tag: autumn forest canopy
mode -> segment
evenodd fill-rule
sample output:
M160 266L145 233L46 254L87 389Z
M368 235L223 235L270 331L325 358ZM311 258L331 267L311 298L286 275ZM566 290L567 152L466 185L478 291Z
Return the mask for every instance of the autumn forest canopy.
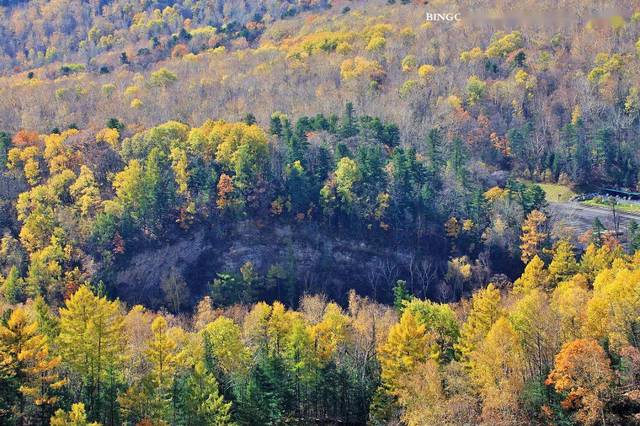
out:
M160 1L0 0L0 425L275 425L279 424L462 425L640 425L640 224L640 131L640 8L632 1L550 1L504 0L445 1L375 0ZM427 13L459 13L460 20L428 21Z

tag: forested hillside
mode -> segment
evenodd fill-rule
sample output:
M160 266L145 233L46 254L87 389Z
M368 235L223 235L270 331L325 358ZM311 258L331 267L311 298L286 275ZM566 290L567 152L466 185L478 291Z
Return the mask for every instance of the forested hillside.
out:
M352 102L356 111L398 124L404 143L419 148L430 128L439 127L452 139L458 135L483 162L550 180L564 179L582 185L594 180L635 186L638 173L635 131L638 123L638 19L632 2L572 2L476 1L473 5L437 4L431 7L461 9L469 18L447 23L424 22L425 5L339 2L323 13L307 12L291 18L273 12L277 5L268 3L241 11L222 1L198 18L198 2L189 7L148 4L151 11L139 12L115 1L103 5L103 17L88 13L87 23L66 10L82 11L82 7L48 2L48 8L68 18L71 37L65 36L64 25L53 18L23 19L20 14L38 15L39 1L5 8L3 47L16 42L15 52L33 51L34 63L18 54L5 61L9 75L0 80L0 122L5 131L32 130L44 133L74 125L81 129L99 130L108 118L119 118L131 132L175 119L198 127L208 118L238 121L251 112L264 127L276 110L295 118L306 115L339 113L346 102ZM66 46L47 45L60 52L43 65L34 59L45 48L32 46L30 36L45 44L48 37L65 41ZM262 28L255 35L227 30L232 21ZM289 5L298 12L321 4ZM112 45L100 46L102 37L120 40ZM125 21L103 26L102 21L116 18ZM519 11L532 10L531 18L524 20ZM121 26L127 26L126 35L118 35ZM119 6L128 12L114 13Z
M5 1L0 0L0 424L105 425L285 424L636 424L640 422L640 232L633 199L622 226L617 197L596 198L594 225L578 226L558 213L581 205L568 203L571 195L605 190L635 197L640 187L640 8L632 1L562 1L486 0L469 2L347 1ZM427 12L459 13L460 20L427 21Z
M382 305L351 292L344 309L321 296L303 296L296 311L278 302L235 305L216 309L208 296L199 302L193 315L156 314L139 305L129 308L82 284L58 309L49 308L42 297L5 310L5 322L0 328L0 383L0 416L6 424L40 424L51 416L51 425L86 425L90 419L105 424L165 424L208 425L251 424L401 424L416 425L453 424L637 424L639 408L640 362L638 321L640 282L640 256L629 256L613 241L600 245L591 244L578 263L568 242L559 242L548 265L536 255L510 291L490 285L459 304L441 304L411 297L403 280L395 286L395 307Z

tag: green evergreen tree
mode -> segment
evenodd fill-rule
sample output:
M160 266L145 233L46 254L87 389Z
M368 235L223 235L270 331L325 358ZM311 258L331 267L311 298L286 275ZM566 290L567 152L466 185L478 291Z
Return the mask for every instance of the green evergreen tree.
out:
M23 300L24 296L24 282L20 276L18 269L14 266L12 266L7 276L2 284L2 292L4 296L8 302L14 304L19 302Z
M339 136L344 139L354 136L358 134L358 129L355 123L355 113L353 105L351 102L347 102L345 107L345 111L342 117L339 129Z
M467 173L466 167L467 159L467 153L465 149L463 141L460 137L455 137L451 142L448 157L447 166L460 182L465 182Z
M407 290L406 285L406 281L402 280L398 280L393 288L394 302L394 306L396 310L401 314L405 307L405 303L411 299L411 293Z
M640 225L633 219L628 226L628 238L627 236L629 246L629 250L633 253L640 250Z
M602 223L599 218L596 217L593 222L592 226L591 235L591 242L597 246L597 247L601 247L603 240L603 235L606 230L605 226Z
M5 132L0 132L0 172L6 168L7 158L7 153L11 145L11 138L9 134Z
M231 416L231 402L224 402L224 397L220 394L217 381L214 375L207 371L202 363L197 363L186 380L183 392L185 396L185 404L186 411L184 418L189 420L191 424L207 426L225 426L232 425Z
M426 150L428 161L428 166L427 166L429 173L433 176L439 176L441 173L443 165L444 165L443 144L441 132L438 128L432 128L429 132L426 138Z

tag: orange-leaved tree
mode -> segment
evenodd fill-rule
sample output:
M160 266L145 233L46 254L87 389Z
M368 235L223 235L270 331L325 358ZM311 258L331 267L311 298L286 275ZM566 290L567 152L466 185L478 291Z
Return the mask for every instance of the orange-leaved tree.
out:
M613 378L610 362L604 350L594 339L577 339L565 345L556 357L554 368L550 373L546 381L546 385L553 385L557 391L567 395L562 403L563 409L575 411L574 416L578 422L588 425L593 425L601 420L605 425L604 407L608 397L609 387Z

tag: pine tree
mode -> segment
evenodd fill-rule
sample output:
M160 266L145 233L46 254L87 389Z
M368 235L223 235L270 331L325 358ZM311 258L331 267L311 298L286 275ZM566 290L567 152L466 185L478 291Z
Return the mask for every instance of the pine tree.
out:
M2 293L7 301L10 303L17 303L23 298L24 294L24 282L20 276L18 269L13 265L9 271L8 276L4 279L3 283L0 276L0 282L2 282Z
M609 174L612 172L613 167L611 167L614 158L616 145L614 142L614 134L612 130L607 128L597 130L593 141L592 158L594 167L603 179L610 179L616 177Z
M447 168L452 172L459 182L464 183L467 175L466 165L467 159L467 154L462 139L457 137L452 140L448 155Z
M6 168L7 158L7 153L11 145L11 138L9 134L5 132L0 132L0 172Z
M636 221L632 220L629 224L628 229L628 235L627 239L629 242L629 248L631 252L635 252L640 250L640 227Z
M596 217L593 222L592 226L591 235L591 243L598 247L602 246L603 239L603 235L606 229L598 217Z
M168 179L166 175L170 168L167 163L166 155L157 148L153 148L147 157L144 168L143 186L144 190L143 212L143 222L145 226L152 228L158 226L160 220L164 214L174 202L175 194L173 182Z
M428 160L428 171L433 176L439 176L441 172L444 163L442 149L442 137L439 129L433 127L429 132L426 138L426 145Z
M263 350L256 354L256 362L245 385L241 387L233 387L238 404L238 418L242 424L280 424L285 413L285 401L291 401L290 395L283 390L290 389L285 367L279 357L269 357Z
M231 403L224 402L224 397L220 394L215 376L206 370L202 362L198 362L194 367L186 382L186 390L185 388L187 413L185 417L189 418L194 424L206 426L223 426L232 425L231 416Z
M278 136L278 137L282 136L282 131L283 127L282 122L283 114L278 112L274 112L270 117L270 126L269 130L270 134Z
M394 306L400 315L404 309L405 303L410 300L411 296L409 292L406 287L406 281L402 280L398 280L393 288L394 302Z
M341 138L345 139L354 136L358 133L358 129L355 123L355 114L353 105L351 102L347 102L345 107L345 111L342 117L339 130L339 134Z
M306 161L305 159L309 144L307 138L307 132L309 129L308 123L303 120L307 118L303 116L296 124L295 131L291 131L288 120L285 123L285 132L284 132L287 149L287 162L292 163L298 161L306 165Z
M34 306L35 316L39 332L45 335L50 339L55 339L59 333L59 320L52 312L50 307L46 303L45 299L41 296L37 296L34 302Z

